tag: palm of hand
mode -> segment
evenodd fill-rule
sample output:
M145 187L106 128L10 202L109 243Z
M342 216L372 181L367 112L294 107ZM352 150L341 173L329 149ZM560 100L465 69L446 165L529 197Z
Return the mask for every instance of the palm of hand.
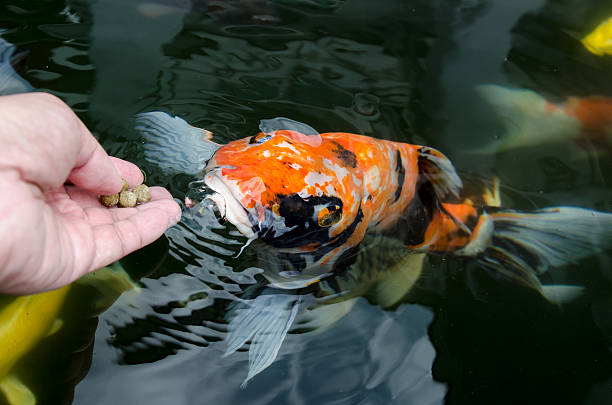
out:
M0 153L0 187L4 195L0 202L0 211L3 216L0 228L0 293L25 294L58 288L93 270L106 265L155 240L180 219L180 207L163 187L151 187L151 201L133 208L106 208L98 201L97 194L111 194L121 189L121 176L133 187L143 181L142 174L137 166L122 160L108 157L96 140L66 105L50 95L31 93L30 94L0 97L0 120L7 122L0 130L0 139L6 147ZM36 111L36 119L30 119L31 111ZM67 179L74 185L63 185Z

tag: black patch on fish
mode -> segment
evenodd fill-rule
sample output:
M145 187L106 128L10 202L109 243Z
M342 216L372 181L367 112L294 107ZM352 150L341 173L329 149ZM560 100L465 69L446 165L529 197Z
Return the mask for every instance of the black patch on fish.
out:
M271 134L264 134L260 133L255 135L250 138L248 143L251 144L261 144L272 138L274 136Z
M429 182L424 182L417 190L417 192L410 203L405 213L400 218L394 228L387 233L400 237L407 245L417 245L424 242L425 234L434 214L439 206L432 184Z
M343 166L348 167L355 168L357 163L356 155L351 151L345 148L337 142L332 141L335 147L332 151L341 162Z
M396 155L396 165L395 170L397 174L397 187L395 192L394 203L400 198L402 191L405 179L405 170L401 156L400 150L397 150Z
M336 277L330 277L325 280L325 282L329 288L330 288L336 293L341 293L343 292L338 282Z
M336 260L333 265L332 272L337 275L341 275L345 274L348 269L353 265L356 260L357 256L359 252L359 245L350 248L344 251Z
M264 228L259 230L258 235L261 240L272 246L280 248L301 247L313 242L324 243L329 241L329 227L320 227L318 224L317 213L314 208L317 206L338 206L341 213L342 211L342 202L338 197L322 196L312 196L303 198L296 194L289 195L277 195L279 202L279 214L285 220L285 225L289 230L281 234L276 233L275 229L265 227L266 221L265 217L263 222ZM267 209L265 215L272 215Z
M525 274L525 262L530 267L536 269L544 265L542 258L536 254L522 247L523 246L503 237L498 236L494 233L489 246L493 246L498 249L487 248L483 254L486 258L488 263L494 263L493 267L487 266L492 272L493 276L505 276L515 280L528 280L529 276ZM499 223L500 229L511 229L515 226L510 220L509 223ZM503 274L498 271L499 266L503 267ZM495 224L497 229L498 225L497 220ZM519 258L519 260L514 259Z

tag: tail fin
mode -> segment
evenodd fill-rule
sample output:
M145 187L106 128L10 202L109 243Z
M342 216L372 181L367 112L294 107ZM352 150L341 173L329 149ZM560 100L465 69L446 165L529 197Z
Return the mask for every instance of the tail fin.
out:
M612 214L574 207L553 207L530 212L523 212L492 207L478 207L467 203L457 204L446 204L442 203L432 218L425 233L423 242L417 245L408 245L413 250L447 253L459 256L475 258L485 268L496 274L537 290L542 291L537 275L552 267L572 263L612 245Z
M537 275L552 267L575 262L582 258L602 250L612 242L612 214L572 207L552 207L532 212L526 213L509 210L502 210L492 213L482 213L484 221L475 229L469 244L455 253L478 257L480 264L491 271L541 291L540 284Z
M535 92L527 89L508 88L497 85L480 85L475 88L477 92L491 107L501 122L503 129L500 139L493 144L489 145L478 151L482 153L487 152L508 150L521 147L538 145L544 142L557 142L572 139L579 135L581 127L578 120L565 114L562 109L551 103Z

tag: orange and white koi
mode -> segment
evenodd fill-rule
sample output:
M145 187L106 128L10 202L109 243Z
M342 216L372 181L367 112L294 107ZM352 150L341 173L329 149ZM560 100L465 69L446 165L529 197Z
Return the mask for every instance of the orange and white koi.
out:
M612 237L612 214L571 207L552 207L527 213L458 201L462 182L450 161L441 152L429 147L382 140L360 135L338 132L320 134L307 125L283 118L262 121L259 134L220 146L201 139L202 131L163 113L146 113L140 117L141 126L163 128L156 137L172 138L168 145L178 145L181 132L187 136L188 149L181 152L164 151L163 159L155 152L156 159L169 168L178 161L193 160L196 154L200 160L196 173L202 171L204 182L214 192L210 197L216 204L221 214L247 238L261 242L258 253L265 277L276 287L288 289L301 288L347 268L354 260L360 243L367 232L381 232L401 239L409 250L475 258L486 268L521 283L540 289L537 274L549 267L575 261L607 246ZM202 158L209 160L204 168Z
M261 121L259 134L222 145L211 143L209 134L165 113L151 112L137 116L137 127L146 138L145 157L166 172L178 172L201 176L219 213L250 240L258 240L257 257L271 286L289 290L283 293L276 289L239 303L230 314L226 356L232 353L249 341L249 371L246 382L273 362L291 326L313 303L312 291L322 291L344 297L355 297L340 286L361 290L368 284L391 291L383 295L383 305L395 304L412 286L420 274L424 252L476 259L485 269L546 294L536 275L548 268L577 260L607 246L612 238L612 214L571 207L555 207L528 212L499 208L499 194L485 192L482 198L460 200L461 181L450 161L440 152L429 147L382 140L360 135L337 132L320 134L307 125L283 118ZM368 233L377 238L396 241L381 246L415 253L398 256L386 269L364 269L357 252ZM342 304L340 309L326 319L336 319L351 308ZM383 271L388 272L390 282L405 285L389 287ZM409 273L398 271L403 266L414 266ZM347 274L364 279L354 281Z
M295 288L317 281L350 264L366 231L390 233L404 241L407 249L476 258L487 268L529 285L538 286L536 274L549 266L575 260L608 242L612 233L606 226L612 222L612 215L570 207L557 207L526 213L466 203L456 203L462 183L449 160L441 152L428 147L388 141L347 133L304 134L293 130L280 129L263 132L251 137L231 142L217 150L204 170L204 181L215 193L213 199L245 236L258 239L273 249L277 261L265 263L268 279L278 287Z
M505 133L485 151L499 151L548 143L572 141L582 145L590 144L606 148L612 147L612 98L598 96L586 97L570 97L563 103L553 103L531 90L505 87L487 84L478 86L476 90L493 108L505 128Z

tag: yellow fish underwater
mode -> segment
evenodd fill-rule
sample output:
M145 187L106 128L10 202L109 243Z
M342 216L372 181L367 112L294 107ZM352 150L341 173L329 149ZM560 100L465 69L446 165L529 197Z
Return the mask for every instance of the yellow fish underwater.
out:
M592 53L599 56L607 55L612 55L612 16L601 23L589 34L581 40L582 44Z
M82 304L93 313L97 313L109 306L117 299L122 292L138 287L134 284L118 262L113 265L100 269L81 278L74 283L59 289L38 294L16 297L0 297L5 303L0 309L0 401L3 397L10 405L33 405L37 403L36 396L15 371L20 361L41 343L48 336L52 335L61 329L64 323L62 316L62 308L70 292L75 288L85 285L93 287L100 292L99 296L91 297L92 301Z

